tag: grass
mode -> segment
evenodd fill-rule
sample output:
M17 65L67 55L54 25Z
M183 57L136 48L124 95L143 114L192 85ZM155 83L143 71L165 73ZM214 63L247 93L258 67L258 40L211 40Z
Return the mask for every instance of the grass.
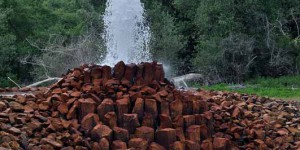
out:
M259 96L264 96L268 97L275 98L290 100L300 100L300 76L282 76L284 77L274 78L269 78L271 77L266 78L262 77L250 80L245 83L244 82L244 86L238 87L241 85L227 84L224 83L208 86L201 87L208 90L225 91L230 91L234 92L251 94L255 94ZM193 84L195 85L192 86L195 87L199 88L201 86Z

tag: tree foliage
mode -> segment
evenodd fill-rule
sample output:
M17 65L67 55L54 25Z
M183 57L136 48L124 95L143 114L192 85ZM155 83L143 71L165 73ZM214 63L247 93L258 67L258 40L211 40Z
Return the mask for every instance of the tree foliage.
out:
M209 0L145 0L145 5L151 26L151 30L154 35L158 33L165 34L166 39L162 42L157 36L153 36L153 41L159 41L153 47L153 49L167 52L176 61L181 63L173 63L180 70L179 74L183 74L189 72L200 72L210 77L215 81L222 81L239 82L252 77L259 76L278 76L299 73L299 61L300 49L299 49L300 2L291 0L284 1L276 0L268 0L264 1L256 0L247 0L243 1L231 0L225 0L221 1ZM172 40L173 37L166 34L163 28L153 28L153 26L158 26L165 27L167 24L162 21L166 16L173 21L167 25L168 30L176 31L176 37L180 37L176 43L181 43L182 47L178 50L170 50L164 41ZM156 14L151 13L153 10Z
M35 60L43 60L44 56L50 53L43 51L54 45L56 39L61 39L55 50L60 51L66 47L74 46L74 40L79 43L78 39L83 39L82 37L92 32L98 33L94 39L99 39L101 44L101 35L103 28L101 16L105 8L105 0L38 0L0 0L0 64L0 86L12 86L12 83L8 82L7 77L11 77L18 82L26 83L32 81L34 77L30 72L39 68L43 70L43 67ZM48 61L55 61L57 57L53 56L53 60ZM95 40L94 42L90 42L90 44L96 44ZM23 62L24 58L26 58L26 63ZM57 49L60 45L62 49Z

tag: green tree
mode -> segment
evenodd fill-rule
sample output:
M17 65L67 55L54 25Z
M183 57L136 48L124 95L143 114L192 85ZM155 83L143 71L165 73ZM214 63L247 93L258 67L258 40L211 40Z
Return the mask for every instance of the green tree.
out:
M7 77L12 77L10 78L16 79L16 76L14 75L15 71L12 67L16 67L16 63L15 65L14 60L17 56L16 51L16 47L14 44L16 40L16 38L14 34L10 32L8 25L9 16L12 11L12 10L8 8L4 8L0 7L0 55L0 72L1 76L0 77L0 81L1 85L6 86L11 86L10 82L7 79ZM3 6L4 2L3 0L0 1L0 6Z
M2 81L0 86L13 86L7 81L7 76L13 77L16 81L24 83L32 81L35 77L30 73L37 68L35 60L48 52L44 50L49 48L58 39L62 39L60 47L68 47L83 36L87 33L92 31L98 33L94 39L100 39L100 43L92 42L96 45L101 44L103 25L101 17L105 7L105 0L93 0L89 1L79 0L43 0L39 1L35 0L0 0L1 20L1 30L0 37L1 51L0 55L1 59L0 77Z

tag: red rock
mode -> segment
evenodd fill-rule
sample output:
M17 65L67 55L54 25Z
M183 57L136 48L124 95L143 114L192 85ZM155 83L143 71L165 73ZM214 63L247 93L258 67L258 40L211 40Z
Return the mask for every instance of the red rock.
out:
M154 67L157 67L155 69L154 78L155 80L160 81L164 81L164 75L165 77L163 66L162 64L158 64Z
M177 101L174 101L170 103L170 114L172 119L173 119L178 116L181 116L182 114L183 105L181 101L179 100L175 100Z
M100 150L101 148L98 142L93 142L91 148L93 150Z
M69 100L68 98L66 105L69 107L71 107L72 104L74 104L78 103L77 98L70 98ZM76 101L76 102L75 103L75 101Z
M113 128L117 126L117 116L115 112L108 112L104 117L104 123L110 127L111 128Z
M74 91L76 92L72 92L70 95L70 96L78 98L80 97L82 93L78 91Z
M174 142L174 143L170 145L170 150L185 150L185 144L179 141L178 141Z
M70 86L78 90L80 89L83 82L80 80L78 81L77 79L71 78L71 81L69 85L67 86Z
M148 142L146 140L139 138L134 138L130 139L128 143L130 149L131 148L132 148L140 150L147 150L148 148Z
M84 131L90 131L99 123L99 119L98 115L97 115L93 113L90 113L88 114L82 119L81 124L82 129L84 129Z
M70 146L66 147L64 147L60 150L74 150L74 148Z
M134 76L136 73L137 69L136 64L130 64L126 65L124 76L125 79L131 82L133 81Z
M69 111L66 117L68 119L76 119L77 118L78 104L79 103L74 103L70 110Z
M95 113L96 107L96 103L90 98L86 99L80 99L79 102L79 108L80 106L79 113L79 120L80 120L86 115L90 113Z
M68 129L71 123L70 121L67 121L63 119L60 119L63 121L61 121L64 128Z
M183 128L179 127L177 128L176 129L176 136L177 140L178 140L182 142L184 142L186 139L184 133Z
M61 119L57 118L52 118L48 119L50 120L50 125L52 125L55 130L56 131L61 132L63 129L64 128L62 124Z
M52 90L53 95L54 94L58 94L62 93L62 90L60 88L56 88Z
M152 128L154 127L154 120L152 114L146 113L145 113L143 118L142 125L143 126L153 127Z
M91 83L91 72L89 68L85 68L84 71L83 75L84 73L84 83Z
M152 99L146 99L145 102L145 112L151 114L153 118L153 119L157 118L158 113L156 100Z
M236 107L233 112L232 115L233 118L238 118L240 114L241 113L239 108L237 107Z
M183 121L184 127L185 129L189 127L190 126L195 124L195 116L193 115L187 115L183 116Z
M178 116L174 118L173 121L172 126L175 128L179 127L183 127L183 116Z
M230 149L230 147L229 140L225 138L214 138L213 145L213 149L216 150L226 150Z
M51 100L53 104L54 101L62 101L62 97L60 95L56 94L55 94L51 96Z
M129 134L133 134L135 130L138 126L140 126L137 116L137 114L124 114L123 117L123 127L128 130Z
M118 140L117 141L113 141L112 144L112 150L116 150L127 149L127 144L125 142Z
M61 103L58 107L59 108L57 108L60 113L63 114L67 114L68 112L68 107L65 103Z
M164 114L170 116L169 103L167 101L164 101L160 102L160 110L161 114Z
M199 106L200 106L199 110L200 112L198 113L203 113L208 111L209 109L208 105L206 101L201 100L199 101L198 102Z
M167 149L169 149L169 146L176 141L176 130L171 128L166 128L164 129L158 129L160 130L156 131L155 136L155 142L161 145Z
M42 140L41 138L41 143L44 144L48 144L56 148L62 148L63 144L61 143L48 138L43 138Z
M119 125L123 125L123 115L129 112L129 99L127 98L123 98L125 99L121 99L116 101L117 111L118 123Z
M283 128L282 128L278 130L277 133L282 136L284 135L288 135L289 133L289 131L287 129Z
M6 110L7 107L5 103L4 102L0 102L0 112L1 112L5 110Z
M162 114L159 116L160 120L160 124L159 128L162 129L167 128L171 128L172 126L172 121L170 117L170 116L163 114Z
M102 69L102 78L105 79L111 79L112 78L111 67L107 66L104 66L100 69Z
M200 150L200 146L197 142L189 140L188 140L186 141L185 142L185 150Z
M97 112L99 116L101 121L104 121L104 116L109 112L114 112L114 102L110 99L104 99L101 104L97 107Z
M110 143L109 142L106 138L102 138L99 143L100 150L110 150Z
M185 100L183 100L183 115L192 115L193 113L193 105L194 105L193 101L188 98L185 98Z
M144 73L144 66L142 64L138 64L137 67L136 78L135 85L143 85L144 83L143 75Z
M88 148L81 146L77 146L76 145L75 150L88 150Z
M92 90L93 86L90 84L84 84L82 87L82 91L84 92L88 92Z
M96 140L101 140L99 139L105 138L109 140L112 138L112 131L108 126L99 124L97 125L92 129L91 134L92 139L98 141Z
M21 95L19 95L18 94L17 99L16 101L21 104L25 104L27 100L25 96Z
M8 89L2 89L3 92L22 91L31 91L33 95L6 97L0 97L0 146L9 149L45 149L82 150L93 149L97 150L104 149L126 149L129 139L132 147L143 149L230 149L234 150L241 149L297 149L300 145L300 136L298 112L298 107L297 103L269 99L250 95L227 92L218 92L202 90L176 90L173 85L163 78L162 65L153 63L134 65L125 65L125 70L120 72L119 79L113 77L111 67L107 66L102 67L98 65L84 65L69 71L61 80L49 87L50 91L46 88ZM88 98L91 103L84 103ZM122 129L116 126L127 128ZM95 111L97 106L97 116Z
M137 98L135 102L135 104L133 108L132 113L134 113L138 115L138 118L140 122L142 121L144 113L144 100L141 98Z
M213 150L213 146L212 142L208 140L204 140L201 145L201 149L206 150Z
M80 78L81 74L81 70L78 68L74 68L73 70L72 77L79 78Z
M154 64L146 62L147 63L142 64L144 65L144 71L143 78L145 83L147 84L151 83L154 78L155 69Z
M50 109L50 104L47 102L46 101L42 102L42 103L38 105L39 109L39 110L46 111ZM22 108L23 109L24 109L23 105Z
M11 101L13 102L9 102L9 104L8 104L10 108L14 111L20 112L24 111L24 106L17 102Z
M154 129L149 127L143 126L138 128L137 128L135 132L135 137L144 139L149 143L153 142L154 140Z
M200 125L200 129L201 133L200 131L201 137L202 141L203 140L207 139L211 137L211 132L206 125Z
M129 139L129 134L128 130L122 128L116 127L114 129L113 127L113 132L114 138L112 139L117 140L119 140L125 142L127 142Z
M255 133L256 138L260 139L264 139L265 137L265 131L264 131L261 129L257 130L254 130L254 135Z
M21 130L17 128L13 127L12 127L7 131L12 134L17 135L21 134Z
M200 140L200 126L198 125L193 125L189 127L188 127L186 131L187 139L191 141L198 142L199 144Z
M167 150L162 146L158 144L158 143L152 142L150 145L148 150Z
M102 76L102 71L100 67L95 67L91 69L90 77L93 79L100 79ZM85 73L88 73L88 71L85 71Z
M114 72L113 77L119 79L120 81L123 77L125 72L125 67L126 69L125 63L122 61L121 61L117 63L114 68Z

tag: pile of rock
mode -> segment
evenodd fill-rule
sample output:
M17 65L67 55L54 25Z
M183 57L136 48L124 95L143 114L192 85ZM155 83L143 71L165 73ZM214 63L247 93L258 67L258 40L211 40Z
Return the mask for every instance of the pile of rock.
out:
M299 109L295 103L275 100L247 95L241 95L234 93L203 91L184 91L176 90L173 85L164 79L164 73L162 65L157 63L127 64L120 62L113 69L109 66L85 65L69 71L62 80L51 86L49 91L33 95L8 97L1 98L0 105L0 148L15 149L49 149L80 150L91 149L95 150L114 149L123 149L162 150L166 149L187 150L212 149L220 150L233 149L295 149L300 148L300 126Z

